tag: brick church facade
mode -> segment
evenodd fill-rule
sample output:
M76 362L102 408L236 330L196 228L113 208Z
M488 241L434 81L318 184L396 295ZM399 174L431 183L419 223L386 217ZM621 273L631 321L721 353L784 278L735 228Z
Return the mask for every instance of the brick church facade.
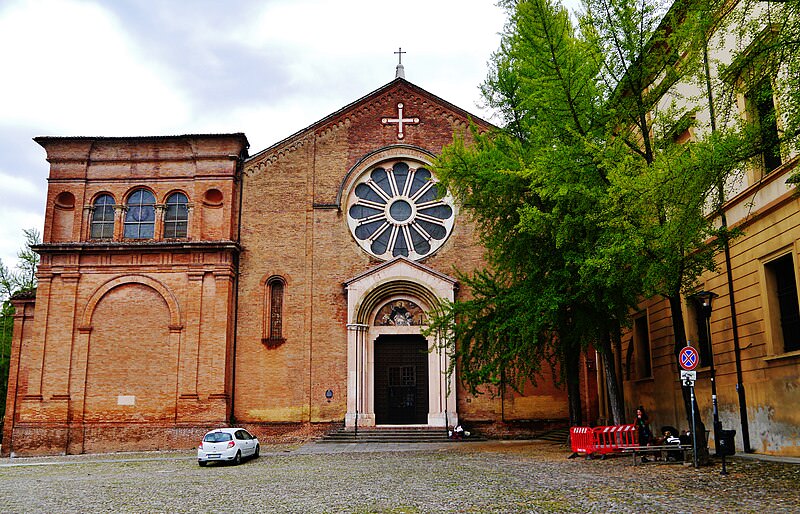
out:
M229 424L245 425L262 438L286 440L341 427L400 425L444 427L462 421L494 429L510 422L567 424L567 393L544 380L520 393L469 395L447 371L452 363L433 338L421 334L428 310L464 295L452 273L481 267L483 250L476 242L475 227L450 197L438 194L432 162L457 133L469 139L469 121L486 130L491 125L399 77L384 86L267 149L250 155L244 133L146 137L39 137L51 167L36 297L15 299L16 313L2 451L5 455L76 453L192 447L206 429ZM596 397L592 379L582 400Z

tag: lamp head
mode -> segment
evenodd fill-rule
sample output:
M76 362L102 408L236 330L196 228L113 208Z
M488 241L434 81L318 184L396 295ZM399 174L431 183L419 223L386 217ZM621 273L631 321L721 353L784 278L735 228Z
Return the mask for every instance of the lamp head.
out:
M706 318L710 318L712 309L713 300L719 296L716 293L708 291L703 290L693 294L689 298L693 298L697 303Z

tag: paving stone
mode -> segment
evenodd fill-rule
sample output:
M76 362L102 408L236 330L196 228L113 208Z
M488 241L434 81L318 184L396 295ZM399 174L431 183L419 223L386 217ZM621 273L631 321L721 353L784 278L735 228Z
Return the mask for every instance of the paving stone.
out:
M235 466L198 467L192 451L0 459L0 512L318 512L322 513L423 512L797 512L800 501L800 464L731 457L727 476L720 475L720 464L697 469L680 464L652 463L634 466L629 456L601 460L567 459L570 450L561 445L541 441L488 442L469 443L304 445L264 447L261 458Z

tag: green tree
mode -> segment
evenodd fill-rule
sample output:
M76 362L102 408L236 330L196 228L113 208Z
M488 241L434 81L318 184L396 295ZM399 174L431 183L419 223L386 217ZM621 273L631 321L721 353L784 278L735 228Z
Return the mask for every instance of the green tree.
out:
M700 273L714 267L714 255L731 234L714 226L707 207L718 204L715 192L752 152L752 136L739 125L711 132L686 145L674 138L693 121L692 111L703 98L665 105L662 100L677 84L702 81L705 38L695 37L705 19L693 2L666 3L628 0L587 0L578 33L559 4L542 0L505 2L510 17L483 91L488 104L501 114L505 126L493 133L475 135L475 144L468 146L457 140L438 160L439 177L477 220L491 271L464 279L474 298L453 304L439 321L453 323L453 339L466 382L505 384L511 375L515 386L541 369L521 360L554 355L567 382L572 422L577 422L577 359L586 344L593 344L604 357L615 422L623 419L611 359L613 342L619 349L619 328L629 323L628 314L640 296L663 295L671 307L676 355L686 341L681 305L682 296L691 291ZM687 420L694 408L686 397ZM491 321L502 313L503 322Z
M473 297L450 306L446 315L433 322L454 323L451 327L462 378L472 387L486 382L519 388L526 380L535 380L543 361L551 361L566 384L570 402L570 418L572 424L580 424L579 357L589 343L610 356L610 341L636 297L636 281L610 282L596 276L590 266L600 237L608 179L595 157L595 146L605 131L604 86L598 79L598 47L577 36L568 14L559 4L542 0L506 3L509 17L500 49L494 55L491 72L482 89L488 104L502 114L506 126L493 133L474 135L475 143L469 147L458 141L444 151L436 166L441 180L476 219L491 270L460 278L470 289ZM609 366L610 390L618 393L613 366ZM622 417L620 401L614 401L615 417Z

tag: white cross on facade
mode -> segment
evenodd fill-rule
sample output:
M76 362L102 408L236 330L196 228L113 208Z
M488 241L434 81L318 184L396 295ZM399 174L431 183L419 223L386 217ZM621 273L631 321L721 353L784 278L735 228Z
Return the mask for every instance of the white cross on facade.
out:
M404 132L403 130L404 124L418 124L420 121L420 119L416 117L412 118L403 118L403 103L397 103L398 113L398 118L382 118L382 123L386 125L387 124L398 123L398 132L397 136L399 140L404 138Z

